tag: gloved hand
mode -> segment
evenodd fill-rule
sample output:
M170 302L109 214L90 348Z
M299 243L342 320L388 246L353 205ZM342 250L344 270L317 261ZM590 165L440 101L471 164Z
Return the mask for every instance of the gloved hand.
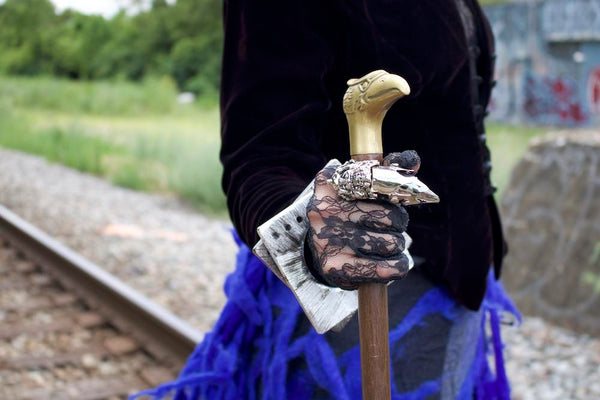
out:
M403 252L405 248L405 240L402 234L407 229L408 215L405 209L400 205L378 200L354 201L347 201L341 198L328 180L334 175L335 167L322 169L316 176L314 193L306 211L310 224L307 239L313 263L313 267L317 274L330 285L350 290L357 288L357 284L364 282L386 282L403 278L409 270L409 260ZM396 164L400 167L417 172L421 162L416 152L406 151L401 153L392 153L384 159L383 165Z

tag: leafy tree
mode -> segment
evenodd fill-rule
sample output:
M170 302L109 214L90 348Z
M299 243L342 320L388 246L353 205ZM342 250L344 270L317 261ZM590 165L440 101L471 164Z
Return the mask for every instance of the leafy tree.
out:
M49 0L7 0L4 4L0 6L0 53L0 70L10 73L21 74L33 74L49 72L50 67L46 33L55 23L54 7Z
M111 40L112 36L109 24L102 16L88 16L75 12L67 11L59 17L59 24L54 28L52 44L52 58L54 65L54 72L58 75L65 75L72 78L92 79L101 76L102 65L103 61L100 57L103 48Z
M173 75L177 83L180 88L202 94L212 94L211 92L218 87L220 59L214 56L214 49L218 46L214 42L214 38L206 36L199 37L185 38L178 41L173 50L171 56L173 63Z
M211 94L219 87L220 63L223 39L221 14L222 10L222 3L218 0L179 0L172 6L168 20L170 34L175 43L171 55L173 66L173 76L180 88L200 94Z
M222 47L221 0L177 0L173 5L164 0L152 0L150 10L131 16L122 11L108 21L101 16L87 15L69 10L57 15L50 0L7 0L0 8L0 72L11 74L51 74L77 79L100 79L116 77L138 80L148 75L172 75L181 89L203 94L213 94L218 87L221 51ZM139 9L142 0L130 0L131 7Z

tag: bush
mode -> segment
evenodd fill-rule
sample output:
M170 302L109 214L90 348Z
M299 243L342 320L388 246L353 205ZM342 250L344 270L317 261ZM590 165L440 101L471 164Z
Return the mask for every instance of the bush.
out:
M218 57L217 60L213 55L219 45L216 43L217 37L203 36L181 39L175 46L171 54L171 58L173 63L173 75L178 85L181 89L193 92L202 96L205 94L213 95L216 91L219 84L220 64Z
M138 115L146 113L161 114L172 112L176 104L177 91L173 81L167 77L161 79L149 78L141 84L119 81L84 82L56 79L45 77L32 78L18 77L0 77L0 102L5 102L16 108L28 108L73 113L86 113L100 115Z
M20 75L38 75L42 74L73 79L90 80L120 77L138 81L151 76L171 74L180 89L213 96L218 87L222 45L221 2L217 0L180 0L170 5L163 0L154 0L150 10L131 16L122 11L109 20L97 15L85 15L70 9L56 16L51 0L5 0L0 7L0 73Z

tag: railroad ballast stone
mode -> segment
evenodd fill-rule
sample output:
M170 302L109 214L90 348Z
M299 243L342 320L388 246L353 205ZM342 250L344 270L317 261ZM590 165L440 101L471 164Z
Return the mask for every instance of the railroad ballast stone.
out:
M206 217L195 212L172 197L144 194L114 186L101 179L50 163L40 158L0 148L0 203L119 278L148 297L170 310L202 332L208 332L216 320L225 300L222 286L226 275L233 270L237 248L231 235L231 224L227 221Z
M0 271L11 271L13 274L0 273L0 283L4 284L13 279L30 282L30 285L0 291L0 308L3 312L0 327L0 399L23 400L64 400L94 400L113 397L124 398L135 391L155 385L147 377L158 379L175 376L178 367L154 358L151 351L115 329L113 323L90 310L83 300L66 291L61 284L36 265L32 268L19 268L23 264L16 252L0 248ZM44 303L35 301L40 291L44 292L46 303L53 307L45 307ZM13 307L16 300L30 307ZM44 286L34 284L42 281ZM41 307L31 307L34 303Z

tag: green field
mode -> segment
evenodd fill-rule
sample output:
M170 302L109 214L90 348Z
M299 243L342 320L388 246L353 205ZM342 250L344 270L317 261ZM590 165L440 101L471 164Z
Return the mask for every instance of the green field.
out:
M493 167L492 170L492 183L499 188L495 196L499 199L509 182L511 174L518 161L526 151L529 141L534 137L548 132L548 128L516 126L512 126L496 124L486 124L487 138L487 142L490 149Z
M220 187L221 167L218 160L219 138L219 115L215 100L185 106L177 105L175 85L168 79L146 81L141 84L125 82L76 82L51 78L28 78L0 77L0 146L40 155L51 161L105 178L118 185L144 191L175 194L207 213L225 215L225 199ZM502 190L507 184L511 170L525 150L529 139L544 130L491 125L487 130L494 163L493 182Z
M182 106L176 103L177 90L170 80L152 80L139 84L124 82L75 82L44 78L26 78L0 77L0 146L32 153L79 170L103 177L118 185L138 190L176 194L206 212L222 214L225 208L225 200L220 187L221 168L218 159L219 137L219 117L215 102Z

